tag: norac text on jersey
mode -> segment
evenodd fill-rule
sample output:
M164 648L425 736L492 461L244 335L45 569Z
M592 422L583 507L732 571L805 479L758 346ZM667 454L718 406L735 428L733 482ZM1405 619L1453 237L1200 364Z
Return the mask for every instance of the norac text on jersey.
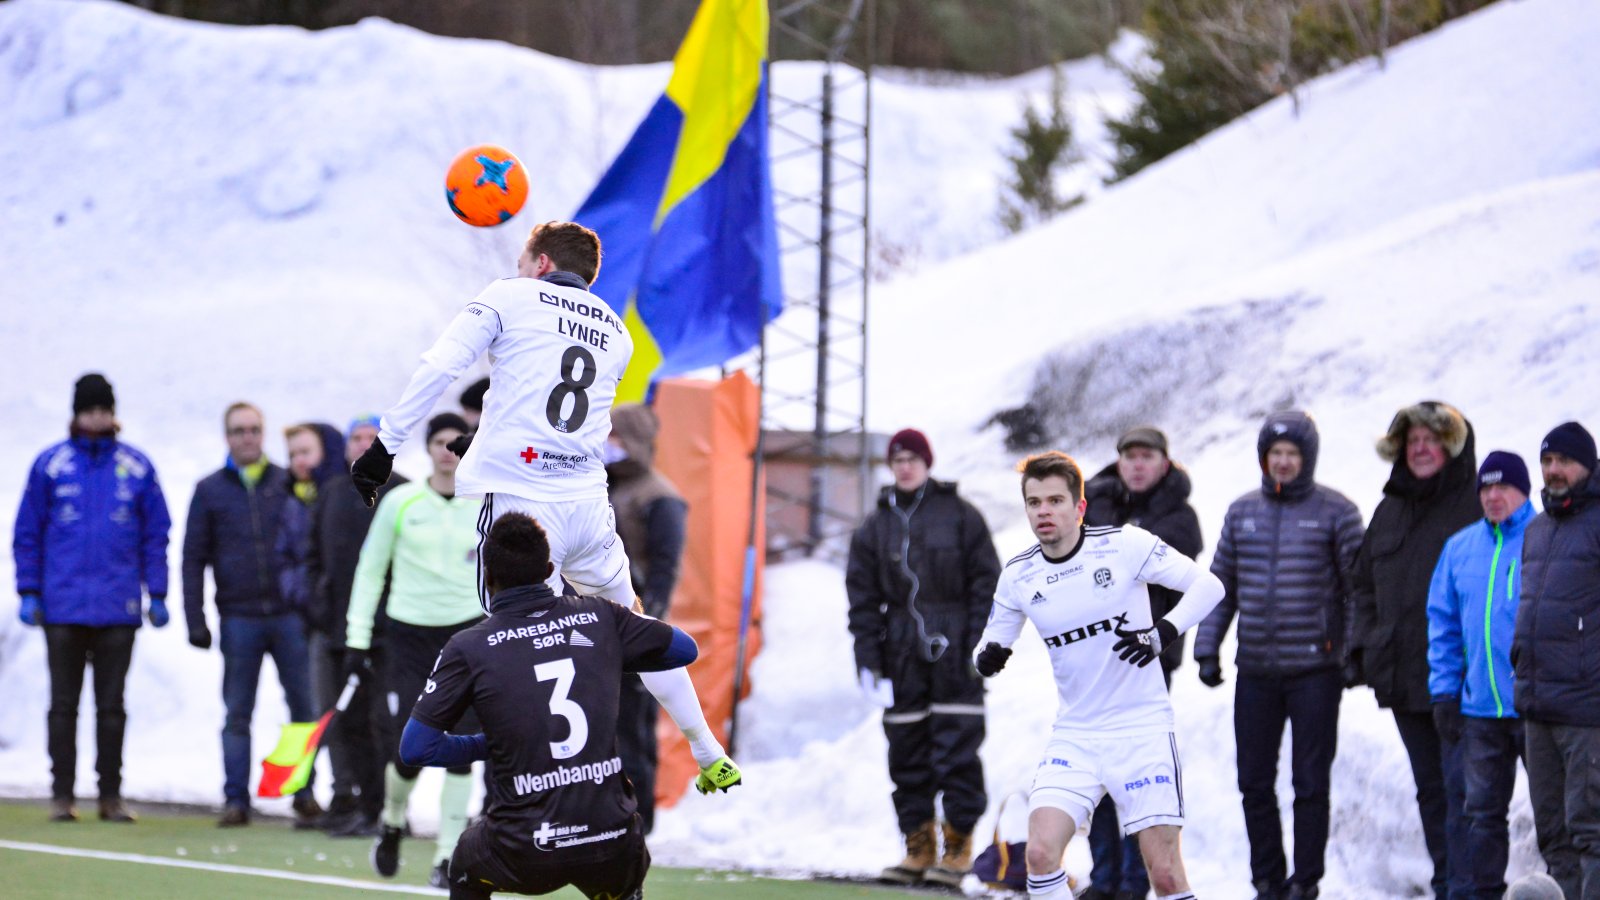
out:
M557 307L565 312L574 314L581 318L575 319L564 315L557 317L558 333L603 350L609 349L609 336L601 327L580 319L585 318L609 327L618 334L623 333L623 327L606 308L541 291L539 295L540 302Z

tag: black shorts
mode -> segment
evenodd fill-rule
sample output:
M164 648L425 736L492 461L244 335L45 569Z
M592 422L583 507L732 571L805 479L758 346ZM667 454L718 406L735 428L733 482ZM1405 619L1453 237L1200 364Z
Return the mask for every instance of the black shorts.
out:
M384 664L382 668L384 695L380 701L388 721L385 737L386 744L390 749L391 761L398 762L398 744L401 733L434 668L440 654L452 635L477 623L479 618L448 626L421 626L390 620L383 638ZM451 730L451 734L470 734L482 731L471 708Z
M499 846L487 821L480 819L461 835L450 863L451 898L477 898L496 892L527 894L548 894L570 884L592 900L629 900L639 897L651 862L638 815L633 815L623 835L608 843L613 845L599 853L585 852L577 862L564 859L561 851L509 854Z

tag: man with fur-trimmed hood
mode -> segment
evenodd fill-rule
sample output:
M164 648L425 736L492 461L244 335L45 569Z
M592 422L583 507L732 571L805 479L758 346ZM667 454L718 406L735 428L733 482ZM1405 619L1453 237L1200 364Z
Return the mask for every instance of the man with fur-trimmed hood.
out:
M1391 709L1413 770L1425 840L1434 865L1432 885L1439 900L1450 896L1446 829L1464 827L1459 798L1446 795L1444 768L1457 762L1445 754L1434 722L1429 687L1427 598L1433 572L1447 538L1482 516L1478 499L1473 428L1460 411L1446 403L1428 400L1399 410L1377 443L1378 456L1394 465L1356 561L1353 574L1355 620L1346 683L1371 685L1381 706Z
M636 403L616 405L612 410L612 430L604 447L609 496L615 512L617 529L629 561L634 591L639 595L645 613L658 619L667 617L686 539L687 505L675 485L654 467L659 420L651 407ZM625 771L635 787L644 834L652 831L658 751L655 730L660 708L637 675L627 674L623 680L617 728L618 750Z

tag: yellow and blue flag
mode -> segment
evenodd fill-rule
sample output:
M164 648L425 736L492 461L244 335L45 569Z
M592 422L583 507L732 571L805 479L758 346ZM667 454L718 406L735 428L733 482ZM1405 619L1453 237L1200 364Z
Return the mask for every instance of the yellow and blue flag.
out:
M665 91L573 219L600 234L605 258L593 291L615 305L626 301L625 322L635 342L634 356L618 392L618 401L641 400L654 379L720 364L758 344L763 325L782 310L782 300L767 137L768 12L765 0L703 0L675 58L672 76Z

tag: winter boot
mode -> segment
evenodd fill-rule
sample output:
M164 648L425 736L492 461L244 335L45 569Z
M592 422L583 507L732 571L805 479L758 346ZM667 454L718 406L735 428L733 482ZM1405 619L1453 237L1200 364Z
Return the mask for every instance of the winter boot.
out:
M1314 884L1309 885L1299 884L1292 884L1289 888L1287 896L1287 900L1318 900L1320 893L1318 886Z
M1255 900L1286 900L1286 894L1281 885L1265 880L1255 882L1253 886L1256 891Z
M311 794L307 793L297 793L292 800L292 808L294 813L293 830L309 830L316 829L324 813L323 809Z
M73 822L78 820L78 814L75 807L73 798L56 798L51 801L51 807L50 822Z
M927 872L937 862L937 838L935 822L930 821L904 836L906 851L904 859L897 865L884 869L880 876L880 880L890 883L908 885L919 883Z
M99 798L99 818L103 821L122 823L132 823L136 821L136 817L128 808L120 797L113 796Z
M942 823L943 851L938 863L926 872L925 879L929 882L959 889L963 877L970 871L971 861L972 838L971 833L958 831L948 823Z

